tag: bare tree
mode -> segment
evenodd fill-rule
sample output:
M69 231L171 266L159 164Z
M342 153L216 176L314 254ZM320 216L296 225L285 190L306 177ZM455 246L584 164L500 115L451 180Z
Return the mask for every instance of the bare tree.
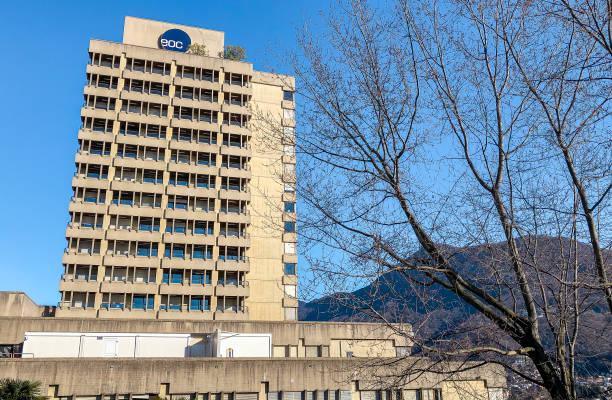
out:
M564 0L551 3L499 1L414 2L402 0L377 8L364 1L338 1L318 24L307 24L299 33L297 50L288 57L303 103L296 131L301 244L305 245L315 290L334 300L336 308L355 310L354 317L385 322L413 340L417 353L444 362L479 361L500 364L517 377L544 388L554 399L577 399L576 367L599 355L582 349L595 331L602 333L600 351L610 352L609 328L612 299L608 273L611 241L612 137L611 123L612 59L604 27L609 27L610 5L593 1L576 6ZM257 123L268 128L269 137L286 134L274 123L278 118L259 115ZM394 322L413 322L414 329L403 331ZM452 302L456 315L441 313ZM369 283L367 292L350 292ZM433 321L445 326L432 333ZM415 320L414 309L422 309Z

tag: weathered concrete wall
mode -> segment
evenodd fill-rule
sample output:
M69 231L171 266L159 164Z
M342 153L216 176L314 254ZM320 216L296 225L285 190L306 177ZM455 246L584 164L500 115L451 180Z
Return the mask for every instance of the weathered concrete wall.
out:
M362 339L388 341L395 346L411 346L408 337L399 335L390 328L380 324L361 323L291 322L263 321L179 321L149 320L119 320L60 318L0 317L0 344L16 344L22 342L26 331L41 332L82 332L187 333L211 333L218 329L224 331L242 333L272 333L273 345L296 345L301 338L304 345L329 345L332 339ZM406 325L402 328L410 334L410 326Z
M370 365L371 361L355 359L302 359L296 360L276 359L165 359L10 359L0 360L0 377L16 378L41 381L43 392L51 385L58 385L57 396L115 394L113 393L154 394L161 393L162 384L169 384L169 393L246 392L260 392L263 382L268 382L268 391L338 390L350 390L354 388L361 390L388 389L380 379L385 368L380 366L374 367ZM453 380L464 387L483 388L506 387L504 370L495 366L486 366L453 375ZM402 385L393 387L412 388L448 388L448 382L442 382L440 376L424 373ZM413 358L404 364L415 365Z
M49 307L39 306L24 293L22 292L18 292L0 291L0 316L32 317L41 317Z

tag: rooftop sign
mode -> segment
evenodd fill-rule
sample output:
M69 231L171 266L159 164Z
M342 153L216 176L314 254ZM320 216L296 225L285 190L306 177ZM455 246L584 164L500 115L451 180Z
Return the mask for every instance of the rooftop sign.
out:
M159 43L160 47L166 50L181 52L186 52L191 44L191 40L187 33L182 30L178 29L170 29L165 32L161 35L159 39Z

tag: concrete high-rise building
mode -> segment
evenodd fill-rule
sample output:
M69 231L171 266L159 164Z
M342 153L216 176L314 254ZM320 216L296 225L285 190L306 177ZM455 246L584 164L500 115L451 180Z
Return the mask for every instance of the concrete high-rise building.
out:
M72 180L73 195L69 204L70 221L66 230L67 245L62 260L65 270L59 285L61 300L56 312L57 317L218 320L297 320L296 232L295 227L294 78L254 70L251 63L224 58L224 32L135 18L126 16L122 43L91 39L89 47L89 59L75 162L77 170ZM282 133L272 147L265 131L256 129L251 120L255 111L277 118ZM199 54L186 53L191 43L200 50Z

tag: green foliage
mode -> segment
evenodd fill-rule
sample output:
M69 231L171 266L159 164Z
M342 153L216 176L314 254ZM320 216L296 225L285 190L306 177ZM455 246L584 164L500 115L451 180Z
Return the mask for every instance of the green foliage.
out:
M208 56L208 51L205 45L206 44L192 43L189 47L187 53L190 54L202 56Z
M241 46L236 46L228 44L225 48L224 52L219 52L219 57L232 60L239 61L244 61L246 58L246 49Z
M33 382L25 380L13 379L2 379L0 382L0 400L43 400L47 398L40 395L40 391L41 383L37 381Z
M157 395L152 399L155 400L167 400L167 398L166 397L162 397L158 395Z

